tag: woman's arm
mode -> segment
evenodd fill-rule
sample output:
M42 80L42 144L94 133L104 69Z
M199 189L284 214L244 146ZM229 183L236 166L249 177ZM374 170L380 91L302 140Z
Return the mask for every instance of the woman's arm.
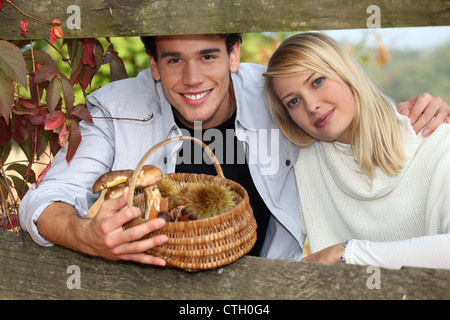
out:
M344 243L340 243L329 247L305 257L302 261L307 262L318 262L328 264L342 263L341 256L346 263L353 264L377 266L394 269L398 269L405 266L446 269L450 269L450 230L448 233L390 242L373 242L365 240L350 240L343 250ZM446 229L450 229L450 226Z

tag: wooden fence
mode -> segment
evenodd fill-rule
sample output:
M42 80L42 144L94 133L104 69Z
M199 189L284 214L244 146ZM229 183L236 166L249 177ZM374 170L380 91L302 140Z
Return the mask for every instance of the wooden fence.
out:
M378 25L374 21L383 28L392 27L427 26L450 25L450 0L419 1L415 0L282 0L129 0L125 1L115 0L62 0L58 1L46 0L35 1L23 0L14 0L13 4L28 14L44 21L51 22L55 19L60 19L65 38L77 38L94 37L213 33L287 31L365 28ZM24 15L6 2L0 13L0 37L6 40L35 39L48 39L49 26L29 19L28 36L21 36L19 24Z
M351 299L396 299L400 300L421 299L450 299L450 270L443 270L412 268L397 270L351 265L328 265L281 260L272 260L246 256L225 267L196 273L191 273L171 268L163 268L143 265L136 263L111 261L78 253L58 246L47 248L36 245L27 234L0 231L0 299L119 299L210 300L236 300Z

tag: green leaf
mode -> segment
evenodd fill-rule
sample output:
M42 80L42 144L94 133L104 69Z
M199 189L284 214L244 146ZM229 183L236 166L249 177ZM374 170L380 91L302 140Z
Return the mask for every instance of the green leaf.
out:
M19 83L26 88L27 86L27 73L26 64L21 50L16 46L4 40L0 40L0 69L10 78Z

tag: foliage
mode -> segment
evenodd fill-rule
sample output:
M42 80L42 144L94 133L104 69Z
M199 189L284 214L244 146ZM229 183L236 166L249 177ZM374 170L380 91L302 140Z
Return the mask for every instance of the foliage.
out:
M128 77L124 63L110 40L86 39L61 40L63 35L59 20L55 19L50 23L34 18L15 6L10 0L0 1L0 10L6 3L11 5L25 15L19 26L22 34L26 35L29 24L26 18L35 20L49 25L49 40L29 41L15 41L11 42L0 40L0 200L1 207L0 228L14 229L17 224L17 208L20 200L28 189L31 183L38 185L51 165L51 161L37 178L32 168L33 164L42 154L55 155L60 148L68 148L66 160L70 162L82 138L78 125L80 119L92 123L92 118L85 104L85 97L96 88L92 86L93 79L103 65L109 65L109 82ZM16 162L5 164L13 143L17 144L23 151L27 159L26 164ZM57 53L52 56L41 48L43 44ZM82 101L76 101L74 92L82 90Z
M368 71L384 89L388 95L392 96L397 101L403 101L423 92L427 92L434 96L440 96L446 102L450 102L450 41L430 50L425 48L419 51L415 50L390 50L390 60L381 70L372 65L367 66Z

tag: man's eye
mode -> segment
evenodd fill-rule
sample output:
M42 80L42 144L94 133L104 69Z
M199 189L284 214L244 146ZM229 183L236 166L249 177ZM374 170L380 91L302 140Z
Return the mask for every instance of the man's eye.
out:
M203 60L209 61L214 59L215 57L212 55L205 55L204 57L203 55Z
M175 64L180 62L181 60L178 58L173 58L169 60L168 63L171 64Z

